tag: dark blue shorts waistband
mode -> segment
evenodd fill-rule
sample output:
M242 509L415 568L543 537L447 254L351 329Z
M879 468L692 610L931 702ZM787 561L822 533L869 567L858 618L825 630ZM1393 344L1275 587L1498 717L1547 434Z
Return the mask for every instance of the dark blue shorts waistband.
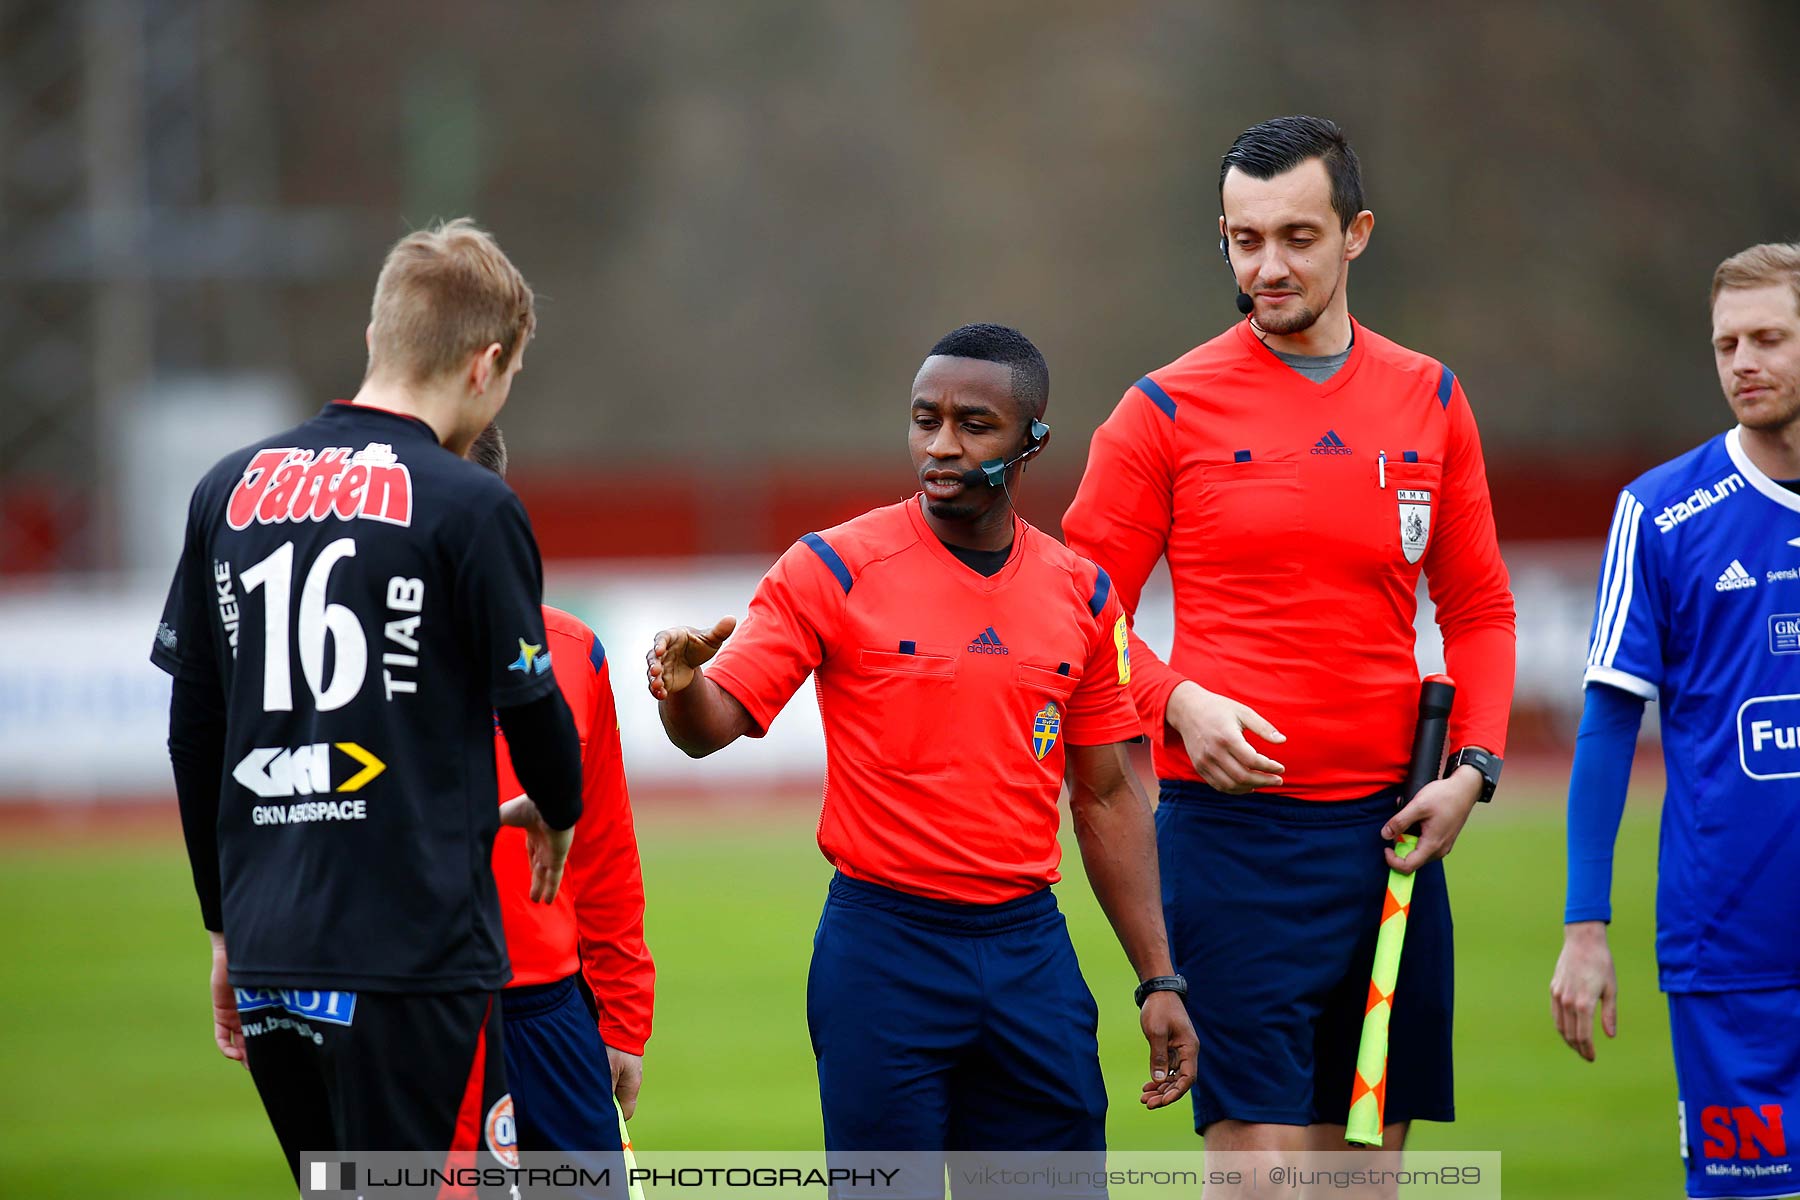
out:
M1341 801L1308 801L1286 796L1258 792L1244 795L1225 794L1199 781L1160 779L1159 784L1159 804L1175 804L1214 814L1251 821L1264 821L1275 824L1338 827L1366 824L1392 814L1399 798L1400 785L1394 784L1364 797Z
M1058 910L1054 895L1048 887L1011 900L993 904L967 904L922 897L836 873L830 883L829 894L831 900L885 911L917 923L962 933L995 933L1027 924Z
M539 1015L563 1005L576 996L577 976L572 975L563 979L541 984L511 986L501 992L503 1016L510 1018L525 1018Z

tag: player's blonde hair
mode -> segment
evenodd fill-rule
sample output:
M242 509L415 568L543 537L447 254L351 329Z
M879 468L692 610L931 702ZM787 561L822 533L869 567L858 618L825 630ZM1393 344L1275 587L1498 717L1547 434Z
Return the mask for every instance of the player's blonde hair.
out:
M405 236L391 248L378 278L371 310L369 377L380 373L420 384L462 367L469 357L498 342L503 349L495 367L504 369L535 331L534 295L528 283L499 247L492 235L464 216Z
M1728 288L1751 288L1787 284L1794 293L1797 308L1800 308L1800 243L1765 243L1750 247L1724 260L1716 269L1713 277L1709 303L1716 303L1719 293Z

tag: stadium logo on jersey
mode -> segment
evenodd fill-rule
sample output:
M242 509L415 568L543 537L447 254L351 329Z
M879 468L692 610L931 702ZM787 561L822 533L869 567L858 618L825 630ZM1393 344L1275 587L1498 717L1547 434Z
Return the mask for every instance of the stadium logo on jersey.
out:
M310 521L366 519L404 526L410 525L412 498L410 472L387 444L371 443L353 454L350 447L305 448L281 447L260 450L248 464L227 502L227 522L233 530L244 530L250 525Z
M387 769L383 761L354 742L312 744L295 748L257 748L250 750L232 771L234 780L258 797L267 799L358 791ZM354 772L333 787L331 751L334 747L358 767Z
M1715 590L1722 593L1756 587L1756 580L1747 571L1739 560L1734 559L1730 565L1720 576L1715 584Z
M1771 653L1779 655L1800 653L1800 613L1775 614L1769 618L1769 648Z
M551 669L552 655L540 644L533 644L518 638L519 657L506 668L510 671L515 669L528 677L544 674Z
M1431 514L1431 493L1427 490L1397 489L1402 550L1408 563L1417 563L1424 554L1429 538Z
M1004 644L994 628L990 626L967 646L967 650L971 652L998 655L1010 655L1010 650Z
M505 1094L488 1111L484 1122L486 1143L490 1153L506 1168L517 1169L520 1165L513 1100L509 1094Z
M1744 702L1738 710L1737 719L1741 767L1750 778L1760 780L1800 778L1800 693L1776 696L1756 697Z
M1333 430L1329 430L1326 434L1317 441L1311 451L1312 455L1351 455L1353 452Z
M1032 734L1032 741L1035 757L1039 760L1043 760L1054 747L1059 737L1062 718L1060 710L1054 702L1049 702L1035 715Z
M1686 497L1664 508L1655 518L1656 527L1665 535L1683 522L1718 503L1747 485L1740 474L1734 472L1712 486L1697 488Z
M1122 613L1115 623L1113 634L1117 660L1118 674L1118 686L1124 687L1129 685L1131 676L1127 618Z
M347 1027L352 1025L357 996L355 992L296 989L255 989L235 988L236 1006L240 1015L275 1008L306 1019Z

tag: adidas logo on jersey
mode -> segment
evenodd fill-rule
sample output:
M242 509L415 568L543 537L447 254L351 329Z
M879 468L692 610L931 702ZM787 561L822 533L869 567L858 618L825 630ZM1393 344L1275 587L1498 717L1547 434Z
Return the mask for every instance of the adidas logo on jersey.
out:
M1352 449L1348 447L1334 430L1329 430L1326 434L1317 441L1310 452L1315 455L1349 455L1353 453Z
M969 652L1003 655L1009 655L1010 651L1001 640L994 628L990 626L980 635L969 644L967 648Z
M1739 560L1734 559L1728 568L1721 575L1715 585L1717 592L1724 592L1756 587L1756 581L1746 570Z

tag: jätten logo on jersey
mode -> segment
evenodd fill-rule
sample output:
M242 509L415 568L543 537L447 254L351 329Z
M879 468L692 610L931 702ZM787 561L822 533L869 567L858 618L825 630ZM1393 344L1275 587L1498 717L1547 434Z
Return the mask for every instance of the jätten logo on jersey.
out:
M409 468L398 461L389 444L370 443L358 452L348 447L307 448L281 447L260 450L251 460L227 502L227 521L232 530L244 530L251 524L277 524L285 522L367 519L404 526L410 525L412 494Z
M1725 499L1747 485L1741 475L1735 472L1710 487L1698 487L1689 495L1666 507L1655 516L1655 523L1660 532L1665 534L1673 530L1676 526Z

